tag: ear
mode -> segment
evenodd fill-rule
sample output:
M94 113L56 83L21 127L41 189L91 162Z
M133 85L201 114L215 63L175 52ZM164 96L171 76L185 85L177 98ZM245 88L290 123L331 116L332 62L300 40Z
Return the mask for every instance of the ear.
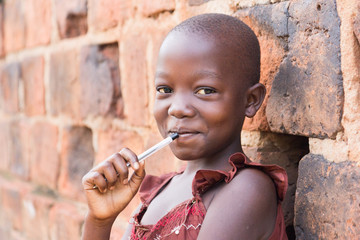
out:
M249 117L250 118L254 116L260 107L263 102L266 93L266 89L264 85L260 83L257 83L248 89L246 93L246 99L245 112L245 116Z

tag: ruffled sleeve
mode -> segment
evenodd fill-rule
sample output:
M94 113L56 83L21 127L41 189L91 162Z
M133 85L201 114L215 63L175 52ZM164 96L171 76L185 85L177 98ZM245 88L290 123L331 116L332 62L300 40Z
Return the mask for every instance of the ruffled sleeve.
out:
M214 185L215 183L223 180L227 183L233 179L237 172L241 171L241 169L250 168L255 168L260 170L267 174L274 182L276 188L278 199L280 202L284 200L288 185L288 181L286 171L282 168L276 165L264 165L260 163L250 162L244 154L240 153L234 153L229 159L229 163L232 167L231 170L227 172L218 170L201 170L197 172L193 181L192 191L194 196L204 193L207 189Z

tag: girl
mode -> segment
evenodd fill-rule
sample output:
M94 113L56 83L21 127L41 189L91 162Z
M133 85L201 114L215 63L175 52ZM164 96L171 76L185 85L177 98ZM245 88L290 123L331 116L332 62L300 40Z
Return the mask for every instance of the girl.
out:
M241 21L233 17L221 14L204 14L189 19L174 28L167 36L160 49L155 79L156 92L154 114L160 132L164 138L173 133L178 133L180 137L170 144L171 149L176 157L187 162L186 168L182 172L168 174L160 177L150 176L145 177L144 164L138 162L137 156L131 150L126 148L115 154L93 169L82 179L89 207L89 211L85 221L83 239L109 239L111 227L118 214L124 209L138 191L141 183L140 196L142 202L132 219L123 239L286 239L284 221L280 203L283 199L287 188L287 176L283 169L275 165L263 165L251 162L244 154L241 146L240 135L245 116L253 117L262 103L265 93L265 87L259 83L260 63L259 43L254 33ZM134 170L134 174L128 179L128 162Z

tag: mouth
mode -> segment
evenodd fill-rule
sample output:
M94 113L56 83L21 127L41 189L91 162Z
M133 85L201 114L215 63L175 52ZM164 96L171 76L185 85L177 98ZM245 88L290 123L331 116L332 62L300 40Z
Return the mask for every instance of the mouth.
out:
M180 128L181 129L173 129L169 131L169 134L177 133L179 135L179 139L180 138L188 137L201 133L195 130L188 129L184 129Z

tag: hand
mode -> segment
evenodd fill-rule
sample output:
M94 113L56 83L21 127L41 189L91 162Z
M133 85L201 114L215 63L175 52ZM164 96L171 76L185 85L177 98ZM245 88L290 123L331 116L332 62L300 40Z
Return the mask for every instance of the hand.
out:
M89 216L97 220L102 220L115 219L120 212L124 209L136 194L142 181L145 176L144 163L138 162L137 156L130 149L124 148L118 153L114 154L91 170L83 177L82 182L85 192L89 208ZM128 179L129 170L125 163L129 162L134 170L132 176Z

